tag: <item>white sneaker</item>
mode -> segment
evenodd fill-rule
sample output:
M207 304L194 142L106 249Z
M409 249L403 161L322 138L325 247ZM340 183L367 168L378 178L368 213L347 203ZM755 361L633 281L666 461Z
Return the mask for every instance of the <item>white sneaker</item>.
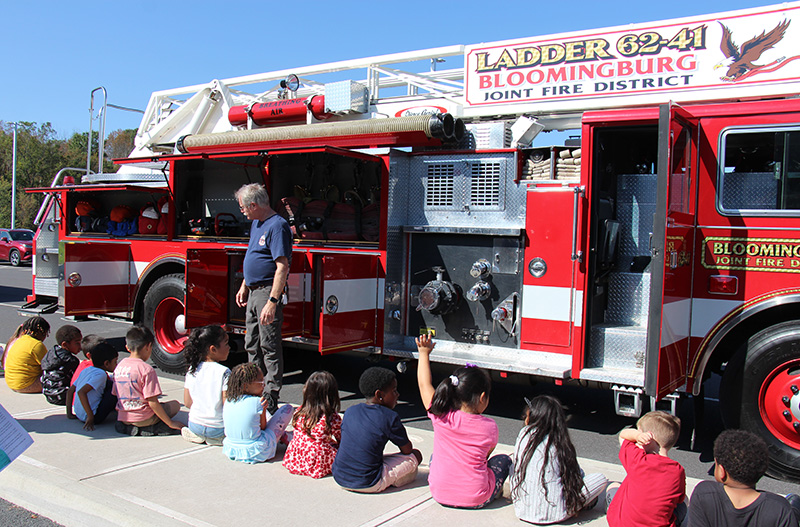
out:
M204 438L194 433L187 427L183 427L181 430L181 435L183 439L192 443L201 444L205 442Z

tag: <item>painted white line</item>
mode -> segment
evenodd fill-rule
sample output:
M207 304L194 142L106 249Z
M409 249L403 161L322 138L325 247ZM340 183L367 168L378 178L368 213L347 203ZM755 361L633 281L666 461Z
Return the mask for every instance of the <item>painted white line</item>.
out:
M185 450L176 454L174 453L166 454L110 468L102 472L79 479L79 481L84 481L111 474L116 474L138 469L142 467L159 463L163 461L167 461L181 457L198 453L203 451L208 448L213 448L203 445Z
M62 408L46 408L44 409L34 410L15 414L12 416L16 419L32 416L42 415L57 414L65 413L65 410Z
M132 503L143 507L155 512L196 527L215 527L214 525L176 511L130 494L121 492L112 492L113 495Z
M431 496L430 492L425 492L424 494L380 516L362 524L360 527L372 527L383 526L387 527L406 520L410 517L435 504Z

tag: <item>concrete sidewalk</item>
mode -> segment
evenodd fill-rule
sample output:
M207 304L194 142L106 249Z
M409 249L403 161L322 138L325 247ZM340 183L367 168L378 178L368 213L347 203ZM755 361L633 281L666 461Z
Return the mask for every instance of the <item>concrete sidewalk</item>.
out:
M502 498L484 510L459 510L442 507L432 500L427 485L427 465L424 461L414 485L401 489L392 489L377 495L365 495L344 491L329 477L318 480L292 475L281 466L282 446L275 461L257 465L249 465L228 460L219 447L189 444L180 437L125 437L115 432L113 422L100 425L92 432L84 431L79 421L66 419L64 408L51 405L40 395L24 395L11 392L4 382L0 382L0 399L3 405L34 438L34 445L0 474L0 494L6 499L66 526L220 526L263 523L297 526L321 523L332 526L449 525L471 526L512 525L519 522L509 501ZM587 472L602 472L611 480L621 481L625 474L621 466L580 458L581 467ZM408 427L409 437L429 460L433 444L433 432ZM565 525L607 526L602 509L598 507L575 518ZM182 400L183 382L160 378L166 398ZM511 453L512 445L498 445L496 453ZM688 495L699 480L687 479ZM188 414L185 408L177 418L185 422Z

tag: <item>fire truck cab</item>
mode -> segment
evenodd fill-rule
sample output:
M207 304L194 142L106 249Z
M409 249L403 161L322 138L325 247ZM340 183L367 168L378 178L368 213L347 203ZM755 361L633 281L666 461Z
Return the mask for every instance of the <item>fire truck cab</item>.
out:
M649 24L394 55L305 68L284 80L285 72L212 82L206 86L154 93L138 133L136 149L115 174L86 174L80 184L32 189L47 194L38 219L31 305L63 306L66 315L112 314L146 324L157 336L152 360L167 371L183 371L182 345L190 328L221 323L233 333L244 333L244 312L234 303L249 231L232 194L245 183L264 183L273 209L293 226L294 244L282 326L285 343L313 347L323 354L355 349L410 361L416 357L415 337L428 332L436 337L435 362L483 366L500 376L521 375L613 389L617 413L637 417L648 399L673 411L680 392L702 397L703 382L714 371L722 374L720 399L725 425L751 429L769 441L772 475L800 479L800 115L800 63L789 48L800 3ZM775 40L758 65L739 73L725 54L733 31L748 36L757 25ZM400 71L394 65L439 59L464 60L463 70ZM313 76L366 68L367 79L317 83ZM241 85L272 81L274 90L247 96ZM575 136L547 142L549 132L570 129ZM140 217L126 220L125 209Z

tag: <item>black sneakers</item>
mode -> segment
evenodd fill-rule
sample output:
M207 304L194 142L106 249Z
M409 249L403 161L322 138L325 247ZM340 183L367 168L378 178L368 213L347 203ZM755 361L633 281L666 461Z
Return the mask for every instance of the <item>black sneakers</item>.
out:
M121 421L115 421L115 430L119 433L125 435L135 436L139 435L139 428L133 425L127 424Z
M116 421L115 425L115 429L119 434L134 436L162 436L177 435L181 434L181 429L171 429L165 422L160 421L152 425L142 427L138 427L134 425L130 425L120 421Z

